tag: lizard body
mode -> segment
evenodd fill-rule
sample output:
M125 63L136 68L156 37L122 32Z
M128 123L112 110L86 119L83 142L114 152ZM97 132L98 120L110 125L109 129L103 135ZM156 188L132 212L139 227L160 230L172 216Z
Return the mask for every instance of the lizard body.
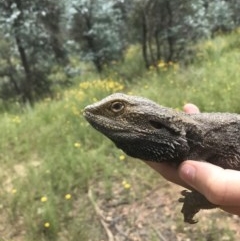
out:
M189 159L199 161L206 161L226 169L240 170L240 115L228 113L208 113L188 114L169 108L161 106L150 100L140 97L116 93L105 98L97 103L87 106L84 110L84 116L93 127L113 141L117 147L121 149L128 155L145 161L166 162L178 165L183 161ZM183 198L179 199L183 204L182 212L186 222L195 223L193 219L194 215L201 209L207 209L217 207L194 189L192 192L182 192Z

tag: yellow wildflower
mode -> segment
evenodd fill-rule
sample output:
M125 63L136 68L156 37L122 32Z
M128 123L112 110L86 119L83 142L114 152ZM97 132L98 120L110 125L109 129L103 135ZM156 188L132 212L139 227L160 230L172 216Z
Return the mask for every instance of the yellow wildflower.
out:
M49 228L50 227L50 223L49 222L45 222L44 225L45 228Z
M166 67L166 63L164 61L160 61L158 64L158 67L161 68Z
M123 187L126 189L130 189L131 187L131 186L125 179L122 183Z
M80 148L81 147L81 143L79 142L75 142L74 145L76 148Z
M12 194L15 194L17 191L17 189L12 189L11 193L12 191Z
M44 196L43 197L42 196L40 200L42 201L40 202L45 202L49 199L45 196Z
M97 89L99 89L111 91L115 92L123 89L124 87L125 86L121 84L116 81L109 79L100 80L102 79L96 79L98 80L90 81L81 82L79 86L81 90L82 89L85 90L93 87L91 86L93 86Z
M15 116L12 118L12 122L17 124L21 123L21 118L19 116Z
M65 197L66 200L72 199L70 198L72 197L71 194L66 194Z
M125 158L125 155L120 155L119 158L121 160L125 160L126 156Z

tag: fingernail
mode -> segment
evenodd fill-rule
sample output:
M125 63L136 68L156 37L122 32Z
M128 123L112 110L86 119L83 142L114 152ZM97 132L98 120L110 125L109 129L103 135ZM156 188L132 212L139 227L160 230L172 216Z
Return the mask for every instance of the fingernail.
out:
M184 179L184 181L192 183L195 179L196 169L194 166L187 164L183 164L181 167L180 174L182 179Z

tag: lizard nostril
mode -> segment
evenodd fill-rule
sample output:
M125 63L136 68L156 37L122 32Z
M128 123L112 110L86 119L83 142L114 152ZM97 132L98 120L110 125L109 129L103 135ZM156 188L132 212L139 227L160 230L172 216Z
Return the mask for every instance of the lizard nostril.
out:
M125 107L123 103L118 101L117 102L113 102L111 106L111 110L116 113L122 111L124 108Z

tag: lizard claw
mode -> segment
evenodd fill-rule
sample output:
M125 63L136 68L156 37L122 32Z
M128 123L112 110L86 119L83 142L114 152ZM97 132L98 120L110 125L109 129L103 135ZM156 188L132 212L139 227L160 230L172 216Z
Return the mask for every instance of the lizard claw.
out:
M191 192L187 190L182 190L181 193L181 195L185 197L189 195Z
M184 217L184 222L191 224L195 224L199 221L198 220L194 220L193 218Z
M179 197L178 202L184 203L186 200L188 196L191 192L186 190L182 190L181 193L181 195L184 196L180 198Z

